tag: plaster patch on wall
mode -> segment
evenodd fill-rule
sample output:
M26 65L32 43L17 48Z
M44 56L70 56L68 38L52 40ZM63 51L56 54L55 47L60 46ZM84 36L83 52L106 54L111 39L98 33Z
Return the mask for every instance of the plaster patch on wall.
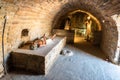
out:
M111 16L115 21L117 26L119 26L120 27L120 14L118 15L119 14L114 14L116 15Z
M118 32L118 44L116 45L118 45L115 53L114 62L117 63L118 63L119 56L120 54L120 14L118 15L119 14L114 14L116 15L111 16L116 23Z

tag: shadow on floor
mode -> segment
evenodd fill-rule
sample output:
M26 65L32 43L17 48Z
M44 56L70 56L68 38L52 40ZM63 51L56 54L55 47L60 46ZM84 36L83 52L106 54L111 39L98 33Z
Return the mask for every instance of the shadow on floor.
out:
M91 43L86 41L83 37L76 37L75 44L74 42L74 47L75 47L87 53L95 56L104 60L108 60L108 56L101 50L99 46L96 46L92 44Z

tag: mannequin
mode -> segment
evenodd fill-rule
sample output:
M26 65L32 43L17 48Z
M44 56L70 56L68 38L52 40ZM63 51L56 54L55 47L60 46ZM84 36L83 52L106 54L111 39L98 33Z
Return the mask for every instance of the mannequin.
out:
M90 16L88 16L86 22L85 20L86 30L85 35L85 39L88 41L90 37L89 38L91 31L91 26L92 22L90 18Z

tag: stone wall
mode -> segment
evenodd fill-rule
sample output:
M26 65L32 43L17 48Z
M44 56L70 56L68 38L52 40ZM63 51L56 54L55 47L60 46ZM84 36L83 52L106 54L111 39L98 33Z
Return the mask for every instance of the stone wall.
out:
M3 60L2 47L2 40L3 28L2 26L4 25L4 15L0 16L0 77L4 74L1 74L2 71L3 73Z
M116 23L117 27L118 35L117 34L118 40L118 41L117 44L118 42L117 46L114 58L114 61L120 63L120 14L116 14L112 16L111 16Z
M79 9L90 13L96 17L100 22L101 23L103 32L102 31L103 36L101 46L104 51L110 58L110 59L114 61L116 51L117 47L118 39L118 31L115 23L115 19L111 18L111 16L120 11L120 10L117 10L119 6L119 0L104 2L104 0L2 0L2 1L0 0L0 21L1 21L3 21L3 23L1 22L0 23L0 42L1 42L1 38L3 25L4 24L4 18L3 18L6 14L6 22L4 40L4 45L5 49L4 51L6 56L13 50L17 48L21 44L24 39L21 38L21 32L23 29L27 29L29 30L28 37L25 39L30 40L32 40L38 37L41 37L45 32L48 36L50 34L51 30L54 27L58 27L59 29L59 26L62 20L64 20L64 19L68 13ZM3 46L1 47L0 48L0 56L2 53L1 51ZM0 59L2 62L2 56ZM105 22L105 23L102 22L106 21Z
M108 21L107 21L101 25L105 25L104 26L102 30L102 41L101 46L102 50L106 53L110 61L113 61L111 62L116 63L115 58L116 51L118 42L118 34L117 27L113 24L112 24Z

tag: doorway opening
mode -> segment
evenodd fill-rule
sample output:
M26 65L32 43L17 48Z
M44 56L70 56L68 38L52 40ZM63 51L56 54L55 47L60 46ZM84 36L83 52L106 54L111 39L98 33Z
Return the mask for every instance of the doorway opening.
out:
M98 57L104 59L104 61L107 57L104 53L103 55L103 51L101 50L102 34L102 28L100 23L98 19L89 13L81 10L77 10L72 12L71 12L65 16L63 20L61 21L60 25L57 26L60 26L56 28L52 31L55 33L60 36L67 36L67 43L74 43L74 46L86 52Z
M97 45L100 46L101 40L101 35L102 33L101 26L98 20L93 16L89 13L79 10L72 12L68 14L65 25L64 29L67 30L74 30L75 33L74 36L75 34L74 39L74 43L76 43L81 39L76 38L79 37L84 38L87 42L91 42L93 45Z

